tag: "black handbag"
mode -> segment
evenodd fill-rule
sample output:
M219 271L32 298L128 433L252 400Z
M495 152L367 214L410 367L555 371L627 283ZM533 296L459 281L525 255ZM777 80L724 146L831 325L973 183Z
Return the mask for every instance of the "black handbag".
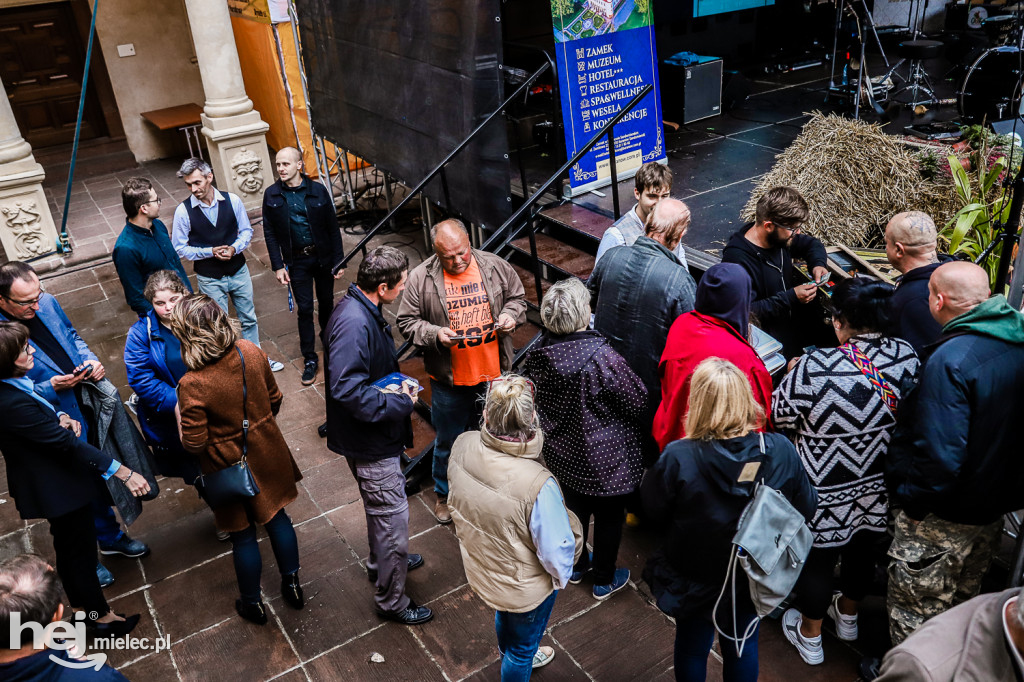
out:
M200 495L212 509L239 502L257 495L260 491L251 471L247 464L247 434L249 427L247 416L247 390L245 376L245 360L237 344L235 348L239 355L242 367L243 409L242 434L242 456L240 461L224 469L200 476L193 482Z

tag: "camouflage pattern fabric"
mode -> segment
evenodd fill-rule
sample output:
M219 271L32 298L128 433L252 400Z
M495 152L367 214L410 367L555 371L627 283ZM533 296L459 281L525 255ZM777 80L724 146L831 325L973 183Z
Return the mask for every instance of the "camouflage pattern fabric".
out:
M999 542L1003 520L984 526L959 524L945 521L931 514L919 523L912 523L901 509L895 519L895 537L888 554L893 559L888 570L889 578L887 600L892 645L898 645L926 621L979 594L981 581L991 562Z

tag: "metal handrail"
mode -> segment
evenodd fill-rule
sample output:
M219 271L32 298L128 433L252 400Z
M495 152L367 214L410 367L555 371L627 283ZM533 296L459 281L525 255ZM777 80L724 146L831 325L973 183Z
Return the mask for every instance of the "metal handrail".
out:
M523 216L532 210L541 197L546 192L604 137L608 138L609 148L613 151L610 155L610 169L613 182L616 178L616 164L614 150L614 126L644 98L653 88L651 84L647 84L599 131L570 159L533 193L530 198L481 245L480 250L496 252L513 240L521 229L529 220L523 221ZM617 197L617 187L612 186L613 196ZM507 238L501 238L505 232L511 232ZM488 248L497 242L500 242L496 248ZM519 225L520 220L523 224Z
M336 273L346 266L358 251L364 250L367 244L377 233L387 223L417 194L441 172L446 200L448 195L447 180L443 175L443 171L447 164L469 144L494 118L503 113L507 106L522 93L541 75L550 67L550 63L544 63L509 96L482 122L461 142L422 180L365 235L356 246L333 267L332 273Z

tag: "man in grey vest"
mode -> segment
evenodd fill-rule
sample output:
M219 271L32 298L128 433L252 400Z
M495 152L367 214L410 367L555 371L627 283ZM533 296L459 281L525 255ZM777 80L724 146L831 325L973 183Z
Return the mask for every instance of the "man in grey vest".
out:
M249 247L252 234L252 228L241 199L235 195L227 192L222 193L213 186L213 175L211 166L200 158L190 158L183 163L177 174L188 185L192 196L177 207L174 215L172 231L172 243L179 257L193 261L199 290L214 300L227 312L229 298L234 304L241 326L242 337L260 347L257 318L255 312L251 277L242 251ZM285 366L271 359L270 366L275 373Z

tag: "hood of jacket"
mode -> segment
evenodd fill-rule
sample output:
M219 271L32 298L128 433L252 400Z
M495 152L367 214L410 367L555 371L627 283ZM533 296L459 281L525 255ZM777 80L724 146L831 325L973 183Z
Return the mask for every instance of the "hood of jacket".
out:
M490 433L485 426L480 429L481 443L487 448L515 457L531 460L539 460L543 445L543 434L538 427L534 437L527 441L511 441L502 439Z
M717 318L727 323L743 337L747 338L750 313L750 305L753 295L750 277L742 266L734 263L719 263L708 269L701 278L696 291L695 310L699 313Z
M608 342L597 330L583 330L564 335L558 335L545 330L531 354L534 362L541 362L543 367L548 367L559 375L572 374L581 370L595 353Z
M710 441L716 456L702 458L700 466L707 482L722 491L734 496L749 497L752 489L750 482L737 482L736 469L737 463L744 463L752 461L764 461L770 458L773 446L770 435L764 434L765 454L760 453L760 434L752 432L742 437ZM764 471L759 469L758 476L763 475Z
M965 313L948 322L943 329L943 337L954 333L969 333L989 336L1009 343L1024 344L1024 315L1012 308L1002 294L992 297Z

